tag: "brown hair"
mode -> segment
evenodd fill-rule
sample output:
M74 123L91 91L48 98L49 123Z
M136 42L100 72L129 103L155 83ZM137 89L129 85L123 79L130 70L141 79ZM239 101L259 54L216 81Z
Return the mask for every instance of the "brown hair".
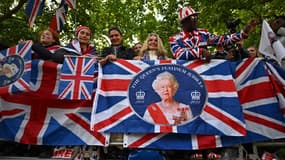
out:
M58 32L57 32L51 28L46 28L48 29L42 30L39 34L39 38L43 33L43 32L47 30L47 31L51 32L56 44L59 45L60 45L59 36Z

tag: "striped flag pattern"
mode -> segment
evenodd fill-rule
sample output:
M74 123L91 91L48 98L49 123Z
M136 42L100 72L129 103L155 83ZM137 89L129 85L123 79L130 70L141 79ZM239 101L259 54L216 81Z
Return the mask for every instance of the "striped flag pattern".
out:
M285 138L284 104L284 70L278 66L276 66L257 58L254 59L250 58L239 62L230 62L235 70L235 83L243 109L244 118L246 123L246 136L241 137L210 135L196 135L174 134L124 134L124 147L133 148L145 148L168 149L193 150L222 147L230 146L238 144L249 143L274 139Z
M98 86L93 106L91 126L94 130L101 132L142 133L171 133L212 134L222 135L241 136L245 135L245 122L244 122L239 101L229 63L225 61L221 60L214 61L209 64L204 64L201 60L193 61L177 61L173 60L165 61L148 61L150 62L134 61L119 60L99 68ZM205 82L208 92L208 98L201 115L189 123L179 126L161 126L147 123L137 116L130 105L127 94L130 82L135 75L150 66L160 64L175 64L182 65L183 67L192 69L202 76ZM137 126L143 126L138 128Z
M32 27L37 16L41 14L45 3L45 0L28 0L25 10L25 13L28 18L29 29L30 28Z

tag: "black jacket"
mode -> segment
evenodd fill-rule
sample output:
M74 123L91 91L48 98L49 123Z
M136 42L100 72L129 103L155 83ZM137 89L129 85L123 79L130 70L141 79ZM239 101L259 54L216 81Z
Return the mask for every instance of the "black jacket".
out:
M124 46L120 46L118 49L118 51L116 57L119 58L128 60L132 60L135 56L135 53L133 49L132 48L128 48ZM111 47L106 47L108 48L104 48L102 52L102 57L105 57L110 54L114 54L115 55L113 52L113 48Z

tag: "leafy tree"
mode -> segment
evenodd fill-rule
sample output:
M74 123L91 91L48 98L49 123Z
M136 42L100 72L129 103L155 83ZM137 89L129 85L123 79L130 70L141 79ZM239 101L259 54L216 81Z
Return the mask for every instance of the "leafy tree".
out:
M262 19L270 20L279 15L285 15L284 5L285 3L283 0L204 0L190 0L186 1L182 0L127 0L95 0L89 1L81 0L77 0L75 9L68 11L67 21L61 34L62 45L68 43L70 39L74 38L74 32L78 24L89 26L93 31L93 41L99 50L108 45L108 39L106 39L108 28L112 26L119 26L124 34L124 43L129 46L133 45L136 41L144 41L149 33L155 32L160 35L167 49L169 49L168 41L168 37L178 32L181 28L178 19L177 13L179 8L186 5L190 5L196 10L200 12L199 19L199 27L206 28L211 32L217 34L224 34L229 32L226 26L226 22L236 19L240 19L242 23L237 26L238 31L242 29L251 18L258 18L262 23ZM26 0L7 0L0 3L0 42L9 45L17 44L19 39L28 39L37 40L38 32L43 29L48 27L52 16L55 10L58 6L60 0L52 0L45 2L47 3L42 14L38 16L33 27L29 29L24 11ZM246 46L253 44L257 46L259 42L260 36L261 25L258 25L255 30L245 42Z

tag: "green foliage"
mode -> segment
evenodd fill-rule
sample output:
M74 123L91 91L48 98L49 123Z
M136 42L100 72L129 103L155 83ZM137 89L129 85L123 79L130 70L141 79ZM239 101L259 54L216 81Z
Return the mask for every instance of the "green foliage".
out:
M104 47L109 45L107 39L105 38L108 34L108 28L112 26L117 26L121 28L124 38L124 43L131 47L135 42L139 41L143 42L149 33L155 33L159 34L163 41L166 48L169 50L168 37L178 32L181 28L178 20L177 11L184 5L190 5L196 10L200 12L199 19L199 28L206 28L211 32L220 35L228 32L226 26L226 22L237 18L241 19L241 24L236 28L239 30L243 29L247 22L254 18L258 18L261 23L263 19L270 20L279 15L285 15L284 5L285 3L283 0L205 0L190 0L186 1L182 0L128 0L95 0L89 1L81 0L77 0L76 9L68 11L67 22L61 35L62 46L74 38L74 33L77 25L87 25L92 29L94 42L99 51ZM38 35L37 33L41 30L48 27L52 16L55 10L58 6L60 0L52 1L48 1L43 13L37 17L34 27L29 30L24 11L25 4L10 17L8 13L17 5L28 0L6 0L0 3L0 42L10 45L17 44L19 39L29 39L36 40ZM261 25L258 25L255 30L245 42L246 46L253 44L257 46L259 42Z

